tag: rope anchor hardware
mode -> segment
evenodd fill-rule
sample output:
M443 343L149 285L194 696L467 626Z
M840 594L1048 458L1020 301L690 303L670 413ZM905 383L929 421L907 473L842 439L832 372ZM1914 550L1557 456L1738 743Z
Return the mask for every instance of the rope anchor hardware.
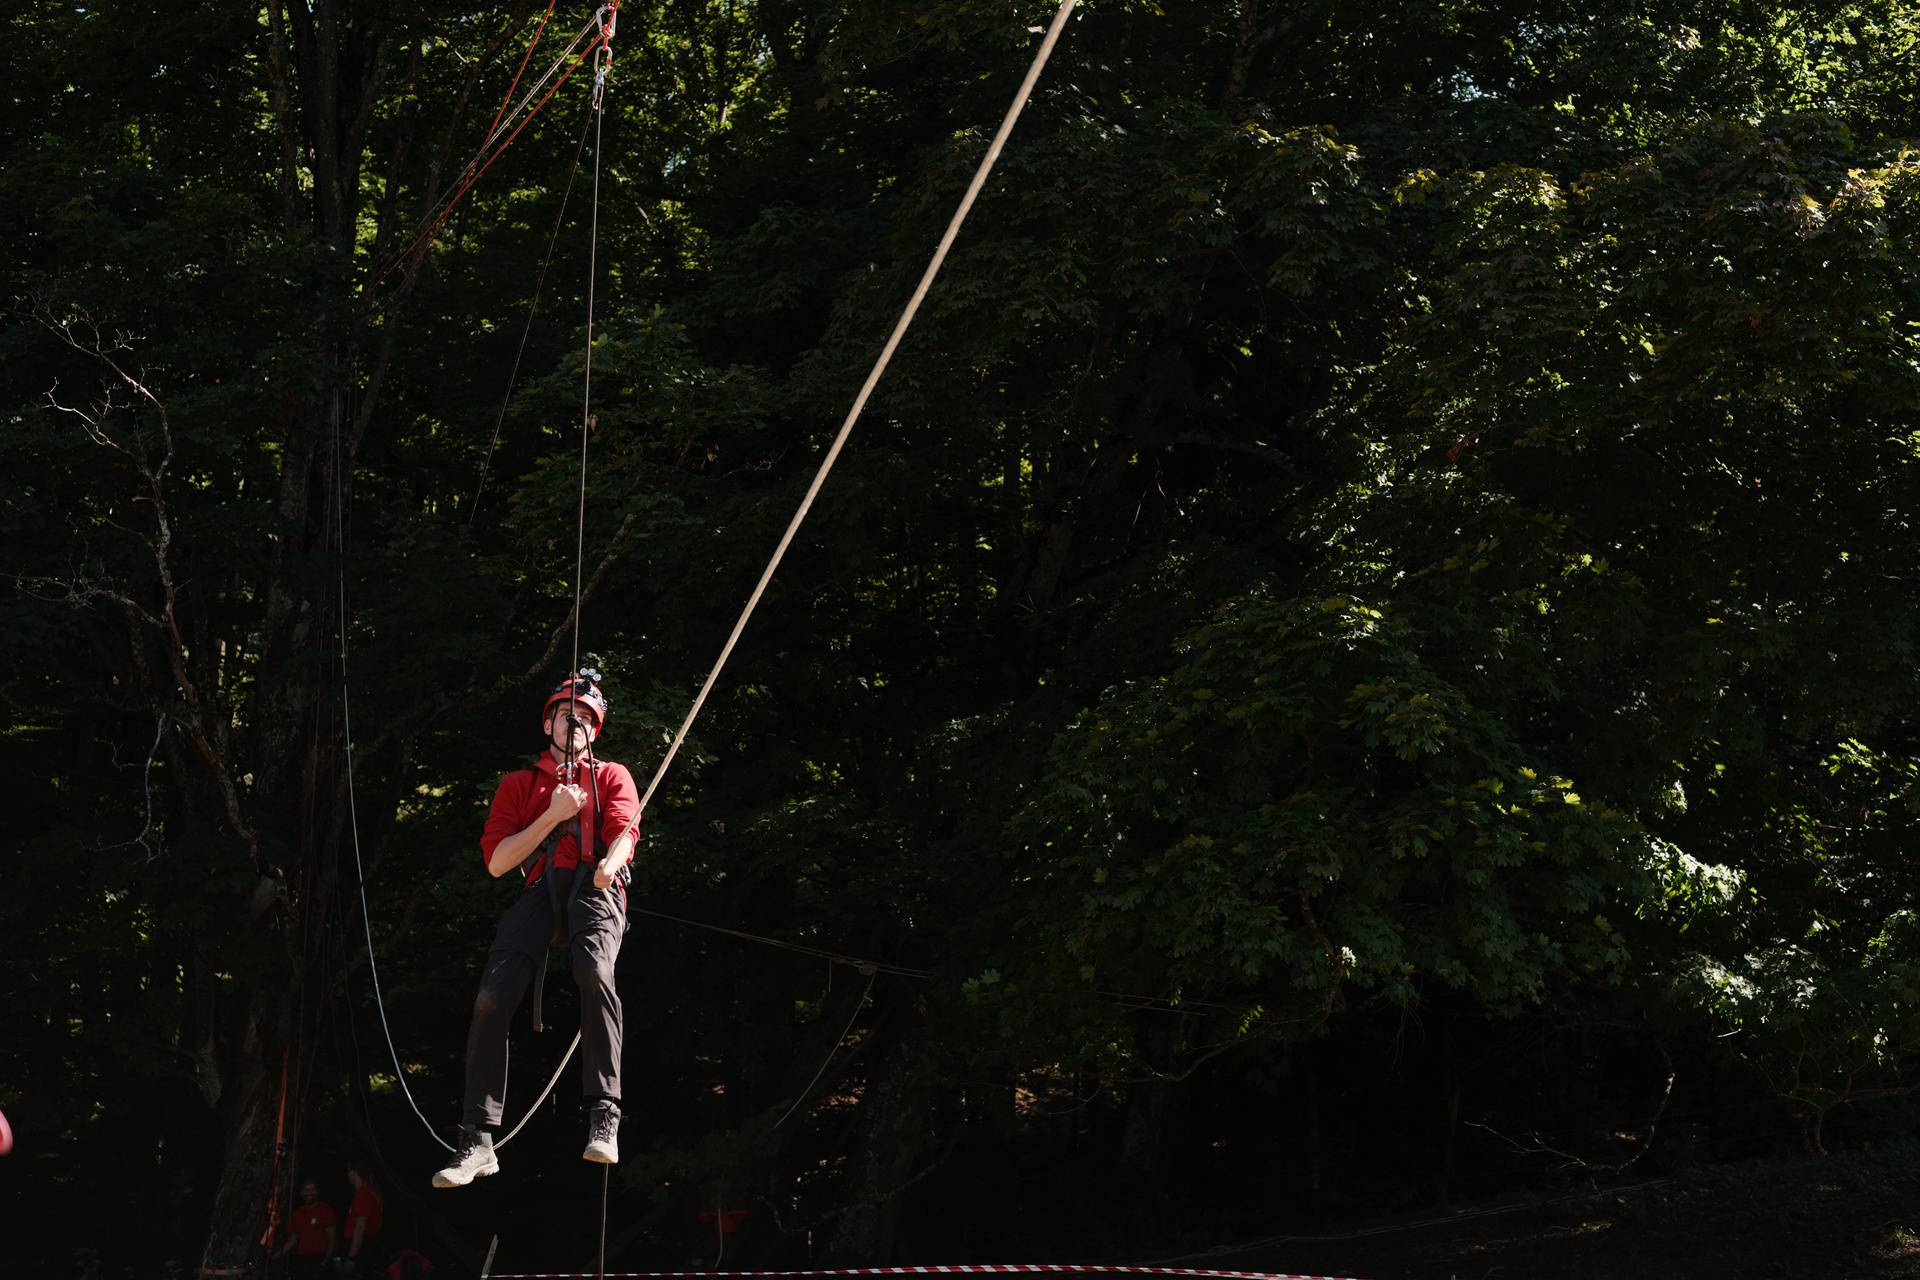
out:
M610 49L603 43L596 52L592 106L592 111L599 112L604 110L605 91L608 73L611 67L612 57Z
M594 51L594 83L592 95L592 110L597 113L603 111L606 85L613 61L612 41L616 32L618 7L616 3L601 8L597 14L600 24L600 37Z

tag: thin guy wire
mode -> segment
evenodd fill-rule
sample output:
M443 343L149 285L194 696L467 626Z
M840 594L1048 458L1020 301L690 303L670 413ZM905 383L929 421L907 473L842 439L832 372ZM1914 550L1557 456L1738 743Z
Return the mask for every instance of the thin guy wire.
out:
M634 912L740 939L755 942L819 959L906 977L926 979L936 976L934 971L904 966L882 961L877 961L712 924L634 905Z
M497 126L522 78L534 52L543 36L556 4L556 0L548 0L547 7L543 12L514 76L490 126L490 133Z
M381 271L378 279L383 280L416 252L424 259L426 244L444 223L454 206L500 156L577 67L588 51L575 52L575 48L594 23L590 22L563 52L549 71L528 93L528 99L552 78L554 70L571 55L574 63L530 110L526 109L526 99L498 129L503 130L524 112L525 117L489 156L488 149L494 140L490 137L430 208L431 212L421 220L420 229L401 252L395 255Z
M497 443L507 413L544 288L544 284L557 246L557 237L562 227L591 121L591 112L589 118L584 122L576 152L546 254L533 291L526 322L520 339L474 495L469 507L468 526L472 527Z
M446 200L480 161L482 157L519 115L525 111L529 102L575 51L580 42L592 32L598 20L597 13L576 34L557 56L539 80L533 84L511 111L498 116L489 134L457 177L452 179L430 207L433 211L423 223L439 212Z
M361 906L370 977L383 1032L398 1082L410 1107L434 1141L450 1152L455 1150L425 1117L411 1091L392 1032L377 971L377 960L372 936L362 851L358 829L351 732L346 600L345 547L342 530L339 580L342 720L350 826L356 867L356 882ZM541 1094L507 1136L494 1144L496 1149L502 1148L524 1127L553 1088L580 1040L578 1032ZM344 520L344 506L336 485L337 523Z
M931 979L939 976L937 971L906 966L833 951L697 920L631 904L628 911L691 927L859 969L918 979ZM1091 989L1083 991L1039 989L1032 993L1038 995L1086 996L1107 1000L1129 1010L1161 1013L1200 1018L1229 1015L1246 1018L1249 1012L1244 1006L1206 1000L1157 996L1106 989ZM1251 1025L1270 1026L1293 1025L1296 1020L1251 1018Z
M584 566L584 527L587 486L588 435L591 424L591 390L593 339L597 268L597 234L602 144L603 101L600 95L604 80L596 80L593 108L595 146L589 244L589 262L583 378L583 396L574 591L572 664L569 670L569 714L575 715L573 693L577 686L573 679L579 670L582 586ZM571 748L573 733L569 725L568 742Z
M344 476L340 474L342 461L337 458L335 469L336 530L339 552L337 623L339 632L343 742L351 839L355 860L357 890L360 901L370 977L382 1029L402 1092L409 1106L434 1140L451 1153L454 1149L425 1117L413 1095L399 1057L384 1004L377 967L366 887L366 878L358 826L351 724L346 581L347 553L344 524Z
M772 1128L777 1129L788 1120L807 1098L837 1054L863 1009L878 975L869 976L867 985L854 1007L853 1012L842 1032L815 1074Z
M800 505L786 529L714 665L640 801L639 810L643 813L677 754L799 528L803 522L875 388L915 316L1022 111L1078 0L1063 0L1006 115L920 281L825 456Z
M524 111L528 100L553 74L555 68L564 63L593 25L592 19L557 56L554 63L512 111L496 118L495 127L469 160L428 207L429 211L421 220L418 231L405 249L395 256L381 273L383 277L414 251L434 220L440 216L449 200L474 171L498 137L500 132Z
M552 79L567 57L581 41L593 32L600 19L600 11L595 12L548 67L539 80L529 87L526 93L510 112L505 113L504 117L497 115L496 119L480 149L482 152L500 138L515 117L523 112L548 81Z

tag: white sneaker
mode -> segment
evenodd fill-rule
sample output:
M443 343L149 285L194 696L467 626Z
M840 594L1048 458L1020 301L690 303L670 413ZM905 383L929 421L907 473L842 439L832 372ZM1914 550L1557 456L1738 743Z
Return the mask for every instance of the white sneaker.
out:
M603 1164L616 1164L619 1159L617 1136L620 1113L615 1103L603 1101L592 1106L589 1112L588 1139L582 1159Z
M433 1175L432 1184L438 1188L450 1188L468 1185L476 1178L488 1176L499 1171L499 1164L494 1152L491 1131L463 1126L461 1130L461 1144L452 1161Z

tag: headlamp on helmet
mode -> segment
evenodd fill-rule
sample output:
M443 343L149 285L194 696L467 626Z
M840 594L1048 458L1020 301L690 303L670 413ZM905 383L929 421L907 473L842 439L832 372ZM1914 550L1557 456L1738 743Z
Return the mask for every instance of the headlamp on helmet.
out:
M602 676L597 670L583 667L577 675L563 681L548 695L541 715L543 725L549 722L557 707L582 706L592 709L594 719L588 730L595 735L605 725L610 713L610 704L599 686Z

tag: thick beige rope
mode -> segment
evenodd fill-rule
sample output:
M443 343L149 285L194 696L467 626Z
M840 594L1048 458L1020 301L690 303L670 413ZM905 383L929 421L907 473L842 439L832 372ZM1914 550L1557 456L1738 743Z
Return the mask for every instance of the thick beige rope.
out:
M797 532L808 513L875 388L918 311L1025 106L1078 0L1063 0L1008 111L917 286L825 456L813 480L740 615L719 656L641 799L640 809L643 813L670 767Z

